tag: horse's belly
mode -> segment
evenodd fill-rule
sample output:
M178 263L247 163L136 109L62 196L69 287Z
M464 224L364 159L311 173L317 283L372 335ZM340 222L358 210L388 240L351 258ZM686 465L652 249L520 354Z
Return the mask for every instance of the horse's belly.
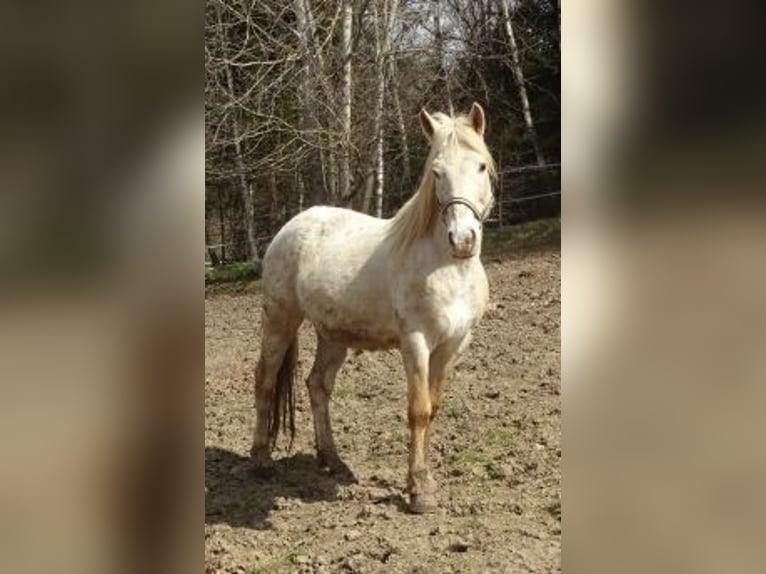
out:
M399 337L393 314L381 301L377 303L370 301L365 305L348 304L337 297L333 302L326 301L324 305L312 306L306 317L313 323L319 335L354 349L373 350L392 348L399 344Z
M355 304L349 301L339 293L327 292L315 286L310 295L303 299L303 308L307 319L312 322L320 336L354 349L373 350L392 348L400 343L392 310L387 307L382 299L358 299L351 297Z
M385 270L375 265L368 257L348 258L340 269L337 261L323 261L319 258L315 259L300 278L298 291L300 303L307 319L313 323L319 335L354 349L373 350L392 348L399 344L399 335L390 293L386 283Z
M399 339L398 334L392 331L377 329L372 325L367 324L349 325L328 325L314 322L314 325L319 335L323 337L346 346L353 349L366 350L379 350L393 348L399 346Z

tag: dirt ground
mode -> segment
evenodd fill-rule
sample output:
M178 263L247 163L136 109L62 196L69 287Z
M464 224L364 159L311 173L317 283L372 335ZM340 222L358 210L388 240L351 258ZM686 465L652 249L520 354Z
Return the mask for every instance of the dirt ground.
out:
M305 384L298 389L297 436L292 452L286 453L287 440L278 442L276 473L268 479L254 475L247 459L254 422L252 384L259 347L259 283L223 285L208 289L206 300L206 573L305 572L560 572L561 531L560 472L561 453L560 350L560 251L548 249L484 259L491 290L491 304L449 386L432 441L433 474L439 485L439 511L432 515L411 515L406 512L407 439L405 381L398 351L351 355L338 376L331 411L338 451L356 475L357 483L340 483L317 468L313 447L313 429ZM300 372L302 381L311 366L316 337L308 324L301 328Z

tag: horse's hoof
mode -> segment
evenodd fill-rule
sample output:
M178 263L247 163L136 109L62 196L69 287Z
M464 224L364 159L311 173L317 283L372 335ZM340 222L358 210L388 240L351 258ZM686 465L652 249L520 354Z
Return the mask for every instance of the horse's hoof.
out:
M357 484L358 481L352 470L344 464L342 466L330 467L329 470L330 474L337 480L342 483L347 484Z
M409 511L415 514L423 514L432 513L437 510L437 506L436 497L432 494L427 494L411 494L410 496Z
M357 482L355 476L350 468L337 456L319 455L319 463L322 468L327 470L330 475L344 482Z

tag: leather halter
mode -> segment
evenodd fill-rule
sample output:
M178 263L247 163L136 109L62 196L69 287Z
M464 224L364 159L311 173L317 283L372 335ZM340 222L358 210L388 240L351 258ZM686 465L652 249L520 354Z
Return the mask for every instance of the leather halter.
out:
M467 199L460 197L451 198L443 204L437 200L442 218L445 217L446 210L453 205L460 204L468 207L480 224L481 225L491 209L492 203L489 204L482 214L475 205Z

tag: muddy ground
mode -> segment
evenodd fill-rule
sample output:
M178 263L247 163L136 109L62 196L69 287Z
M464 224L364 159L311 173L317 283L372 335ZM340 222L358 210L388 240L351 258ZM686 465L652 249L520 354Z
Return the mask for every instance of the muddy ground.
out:
M269 479L254 476L247 459L254 421L252 382L259 347L259 283L221 285L208 289L206 300L206 573L302 572L560 572L561 528L560 479L561 446L560 357L560 253L556 248L484 258L491 289L491 305L448 388L432 444L433 474L439 484L440 511L433 515L417 516L406 513L405 481L407 453L406 401L403 368L397 351L351 355L338 376L331 411L339 453L352 469L359 483L340 483L318 469L313 450L313 429L305 386L301 382L298 394L297 437L291 453L283 439L278 445L276 474ZM301 329L300 373L304 378L311 365L316 340L309 325Z

